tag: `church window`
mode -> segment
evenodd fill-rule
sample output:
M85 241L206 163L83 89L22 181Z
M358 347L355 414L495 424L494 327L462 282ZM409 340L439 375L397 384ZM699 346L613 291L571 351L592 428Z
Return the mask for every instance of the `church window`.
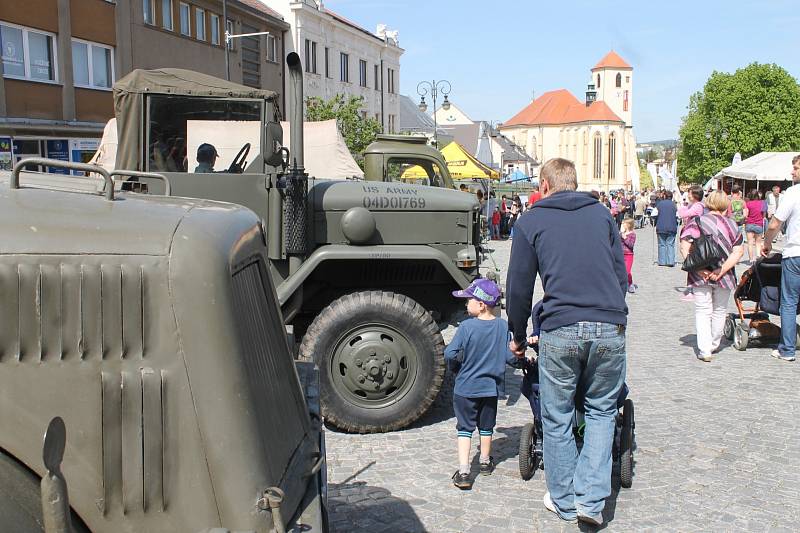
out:
M623 99L623 111L626 112L629 110L629 91L625 89Z
M629 84L630 82L630 76L626 76L626 84Z
M600 87L600 80L601 82L600 76L601 75L597 74L597 89L601 88Z
M615 176L616 154L616 142L615 135L612 133L609 138L608 147L608 163L609 167L608 171L609 181L614 180Z
M620 73L617 73L616 78L616 86L617 88L621 88L622 84L622 77Z
M602 172L602 139L599 133L596 133L594 137L594 149L593 153L594 163L594 170L593 174L594 180L599 181L601 180Z

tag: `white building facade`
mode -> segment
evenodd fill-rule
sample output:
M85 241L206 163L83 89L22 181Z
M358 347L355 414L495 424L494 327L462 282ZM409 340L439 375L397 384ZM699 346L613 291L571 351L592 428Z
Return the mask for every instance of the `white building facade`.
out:
M399 47L397 32L388 30L380 24L375 34L325 7L322 0L269 0L269 6L279 12L290 25L291 38L286 40L286 52L296 51L299 55L304 69L304 97L319 97L327 101L338 94L363 97L362 116L374 118L382 124L384 133L394 133L397 129L399 109L400 58L404 50Z
M547 92L532 102L500 127L501 132L526 151L531 157L543 163L552 158L561 157L574 161L578 174L579 189L584 190L600 190L607 191L621 188L639 190L639 172L635 138L632 122L632 84L633 68L612 50L591 71L591 81L585 101L580 101L566 89Z

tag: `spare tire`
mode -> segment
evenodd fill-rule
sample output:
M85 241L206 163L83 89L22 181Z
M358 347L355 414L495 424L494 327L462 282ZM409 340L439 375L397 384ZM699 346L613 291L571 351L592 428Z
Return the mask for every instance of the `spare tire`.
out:
M440 390L444 374L444 341L430 313L412 299L400 294L378 291L363 291L342 296L322 310L305 333L299 351L299 358L314 361L320 368L320 396L322 412L327 422L343 430L361 433L382 432L400 429L414 422L428 410Z

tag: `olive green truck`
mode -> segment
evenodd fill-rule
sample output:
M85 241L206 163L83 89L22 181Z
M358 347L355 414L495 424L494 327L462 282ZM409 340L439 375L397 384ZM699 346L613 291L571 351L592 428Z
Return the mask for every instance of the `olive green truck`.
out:
M104 171L105 195L49 190L20 180L18 164L10 181L0 185L0 530L25 533L46 530L66 533L72 507L72 530L102 532L154 532L243 531L280 533L294 526L303 531L325 532L325 450L312 364L304 363L296 370L269 270L264 229L258 216L244 207L214 201L115 192L111 176ZM70 169L87 170L90 166L55 162ZM44 514L39 495L39 480L43 485ZM42 437L49 423L48 442L42 448Z
M449 293L466 286L478 275L480 206L474 196L455 190L441 154L418 139L384 135L365 151L365 180L316 180L304 173L302 71L297 53L287 57L290 92L291 153L284 145L275 95L194 72L172 69L133 72L116 83L114 90L118 140L116 168L128 171L159 172L168 178L175 196L220 200L247 206L261 217L267 242L267 270L276 288L283 316L299 343L299 359L317 362L320 370L322 412L328 423L356 433L394 430L411 424L430 407L441 387L444 374L443 341L437 321L446 319L461 306ZM229 132L233 137L244 125L255 128L258 145L246 142L224 171L212 171L214 160L200 162L199 151L216 155L213 148L202 147L203 132ZM427 171L424 183L401 182L403 169L418 165ZM138 177L128 187L145 185L152 194L163 190L161 181Z

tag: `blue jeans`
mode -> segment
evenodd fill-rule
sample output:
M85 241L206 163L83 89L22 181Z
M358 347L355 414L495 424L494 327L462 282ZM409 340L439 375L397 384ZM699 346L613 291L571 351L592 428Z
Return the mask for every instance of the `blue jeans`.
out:
M611 491L612 449L618 398L626 377L625 329L612 323L580 322L542 333L540 337L539 373L543 431L544 460L547 487L561 518L574 519L578 511L588 515L600 514ZM576 394L583 397L586 427L583 447L579 457L573 432Z
M676 233L657 233L658 243L658 264L662 266L666 265L673 266L675 263L675 243Z
M797 309L800 296L800 257L789 257L782 260L780 315L781 319L781 340L778 347L779 352L785 356L794 356L796 348Z

